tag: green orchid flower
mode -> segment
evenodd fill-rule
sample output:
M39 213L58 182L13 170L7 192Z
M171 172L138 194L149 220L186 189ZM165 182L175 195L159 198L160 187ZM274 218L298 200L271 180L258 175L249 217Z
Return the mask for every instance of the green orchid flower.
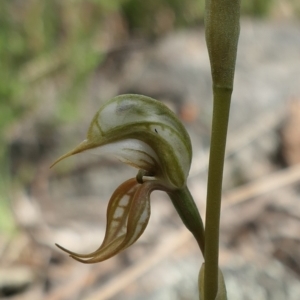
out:
M204 233L198 227L203 228L202 222L196 206L186 186L186 181L190 168L192 156L192 150L190 138L186 130L175 114L162 103L149 97L138 95L121 95L112 99L102 106L93 119L89 128L86 139L71 151L60 157L52 166L63 159L75 154L85 151L91 151L102 154L112 154L124 163L139 169L136 178L129 179L119 186L113 194L109 202L107 212L107 225L104 240L100 247L95 251L89 254L79 254L68 250L58 245L60 249L70 254L72 258L84 263L95 263L108 259L133 244L141 235L147 226L150 216L150 195L152 191L159 190L167 192L184 223L195 236L202 251L204 250Z

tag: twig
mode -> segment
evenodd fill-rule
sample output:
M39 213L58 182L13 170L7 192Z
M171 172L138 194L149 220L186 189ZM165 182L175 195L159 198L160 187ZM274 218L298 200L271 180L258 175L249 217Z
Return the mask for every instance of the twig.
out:
M234 189L224 194L224 207L232 206L232 205L240 203L244 201L275 190L294 183L300 180L300 165L297 165L287 168L266 176L265 178L255 180L250 183Z
M83 300L103 300L108 299L112 297L117 294L152 268L160 262L164 258L168 256L181 246L186 243L190 241L192 237L191 233L190 233L185 227L175 233L168 239L157 247L152 253L147 256L147 259L144 259L138 262L131 267L126 269L112 280L88 296Z

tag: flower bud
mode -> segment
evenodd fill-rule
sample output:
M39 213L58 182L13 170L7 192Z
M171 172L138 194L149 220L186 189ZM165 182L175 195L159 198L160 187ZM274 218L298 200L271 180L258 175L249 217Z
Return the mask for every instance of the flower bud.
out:
M239 24L240 10L240 0L206 0L205 19L205 29L206 39L210 60L212 73L213 85L224 88L233 89L233 83L238 41L240 28Z

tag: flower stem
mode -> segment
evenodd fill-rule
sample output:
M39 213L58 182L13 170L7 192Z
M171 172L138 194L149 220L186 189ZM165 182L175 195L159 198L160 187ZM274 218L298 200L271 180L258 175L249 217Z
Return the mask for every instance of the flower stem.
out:
M219 231L220 217L221 199L222 183L224 160L228 122L229 116L231 97L232 89L215 86L213 88L214 100L213 111L212 132L209 164L208 177L207 200L205 234L205 264L204 287L205 300L210 300L215 299L218 291L218 267L219 245Z
M204 228L202 220L196 205L192 196L186 185L184 188L175 191L167 192L175 208L187 229L193 234L196 240L203 255L205 250L204 235Z
M205 241L206 245L205 249L204 290L204 300L215 300L218 292L218 279L219 233L221 198L223 170L227 131L231 97L233 86L237 48L240 28L239 24L240 14L240 0L205 0L205 33L208 51L210 60L214 95L211 143L208 176L206 217L205 236ZM226 293L223 295L221 299L226 299ZM226 290L224 283L224 291Z

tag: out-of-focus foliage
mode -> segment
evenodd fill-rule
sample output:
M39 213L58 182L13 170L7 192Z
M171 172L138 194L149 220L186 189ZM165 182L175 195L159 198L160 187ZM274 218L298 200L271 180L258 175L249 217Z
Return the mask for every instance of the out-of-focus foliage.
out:
M253 0L249 1L241 1L241 3L242 11L246 14L256 16L265 16L270 11L271 7L274 2L274 0L263 0L265 1L257 0Z
M155 0L151 1L135 0L131 0L125 2L122 8L130 29L141 32L145 32L156 35L170 30L176 27L190 26L202 23L204 14L204 8L205 0L188 0L184 1L178 0Z
M123 23L123 27L138 33L151 36L161 34L177 27L201 24L203 20L204 0L155 0L151 1L137 0L69 0L64 1L56 0L49 1L29 0L2 0L0 4L0 59L1 63L0 74L0 134L6 126L19 117L27 110L33 107L38 100L31 92L31 87L36 84L40 79L60 73L64 78L59 100L61 112L57 112L60 116L68 118L69 105L67 104L70 99L74 102L88 74L100 63L111 31L116 30L116 19ZM267 15L277 0L247 0L242 2L242 8L244 13L258 16ZM289 0L290 6L299 11L299 4L297 0Z
M75 94L78 86L89 72L94 69L101 59L100 47L97 41L98 35L107 12L119 4L115 1L45 1L31 0L23 1L11 0L0 2L0 55L1 59L0 78L0 129L5 128L10 122L19 117L28 109L35 105L35 101L41 101L30 92L31 86L36 84L41 79L64 69L64 73L68 78L68 82L62 95L63 99Z
M103 32L107 19L119 6L121 1L68 1L53 0L49 1L31 0L2 0L0 4L0 204L0 229L11 227L10 216L7 203L11 187L10 173L12 169L11 148L8 152L7 144L10 139L10 128L17 124L22 126L23 121L32 117L36 108L43 105L45 99L55 90L55 109L56 121L60 119L63 121L76 119L76 101L81 95L87 76L97 67L103 58L102 49L103 41L107 36ZM25 176L31 178L30 168L26 168ZM19 179L25 177L18 172Z

